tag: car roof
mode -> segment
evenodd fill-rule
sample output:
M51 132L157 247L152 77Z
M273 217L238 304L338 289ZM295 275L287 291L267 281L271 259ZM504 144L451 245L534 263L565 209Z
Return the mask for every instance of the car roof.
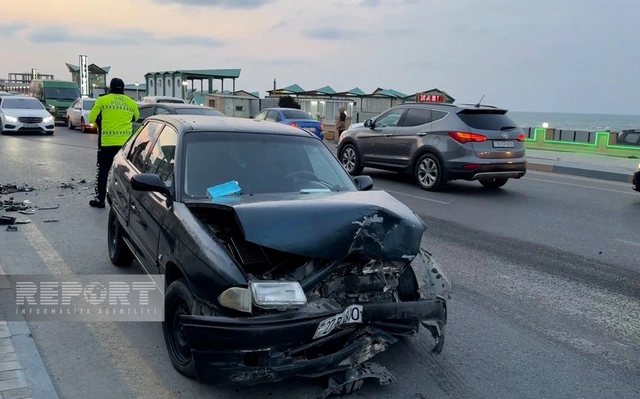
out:
M488 110L503 111L507 111L506 109L493 106L489 105L465 104L451 104L447 103L427 102L412 102L401 104L396 106L396 108L421 107L426 107L434 109L440 109L450 111L452 110L459 111L467 109Z
M167 122L179 128L179 134L188 131L225 132L259 133L277 135L284 135L315 138L315 134L287 125L273 122L263 121L259 121L252 119L218 116L200 115L154 115L144 121L149 121L153 120L158 121Z
M141 107L158 106L162 106L172 108L213 108L194 104L180 103L143 103L139 106Z

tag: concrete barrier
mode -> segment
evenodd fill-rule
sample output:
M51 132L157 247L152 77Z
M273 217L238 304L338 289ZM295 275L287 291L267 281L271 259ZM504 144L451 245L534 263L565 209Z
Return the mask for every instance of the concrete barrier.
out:
M527 136L525 140L525 145L527 149L531 149L555 151L574 152L620 157L631 158L636 158L640 157L640 146L628 146L616 144L617 134L605 131L599 131L593 132L593 142L590 142L589 137L584 141L573 141L556 139L561 137L555 129L533 128L528 131L525 129ZM585 131L575 131L576 134Z

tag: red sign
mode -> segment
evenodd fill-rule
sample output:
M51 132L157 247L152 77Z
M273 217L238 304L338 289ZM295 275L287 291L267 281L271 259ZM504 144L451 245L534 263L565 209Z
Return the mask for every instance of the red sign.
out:
M446 97L440 94L419 93L418 92L416 101L419 102L444 102L446 101Z

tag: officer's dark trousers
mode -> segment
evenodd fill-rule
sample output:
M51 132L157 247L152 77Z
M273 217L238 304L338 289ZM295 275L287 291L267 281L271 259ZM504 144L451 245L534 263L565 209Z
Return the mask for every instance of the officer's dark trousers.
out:
M98 201L104 201L106 194L106 187L109 170L111 167L115 156L121 147L119 146L108 146L99 148L97 154L97 173L95 182L95 196Z

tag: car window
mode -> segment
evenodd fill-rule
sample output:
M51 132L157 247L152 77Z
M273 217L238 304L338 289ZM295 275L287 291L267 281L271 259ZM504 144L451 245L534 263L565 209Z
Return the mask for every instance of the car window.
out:
M407 111L401 124L402 127L411 127L418 126L430 123L432 120L432 112L430 109L420 108L411 108L407 110Z
M432 123L433 122L434 122L444 118L448 113L443 111L433 110L431 110Z
M398 122L405 110L403 109L396 109L389 112L380 116L380 117L376 119L375 124L375 128L386 127L393 127L398 125Z
M335 191L356 191L357 188L347 173L331 152L321 141L311 137L288 136L247 133L198 132L186 133L183 139L183 191L187 196L205 198L207 188L234 180L238 182L244 195L269 193L304 192L304 190Z
M264 120L266 118L267 112L268 111L262 111L253 118L256 120Z
M170 112L166 109L162 107L158 106L156 106L154 113L156 115L163 115L170 114Z
M498 131L502 129L513 128L517 128L518 124L514 121L502 111L466 110L457 114L460 119L468 126L474 129L483 130L496 130Z
M640 137L640 133L629 133L624 136L623 141L626 143L633 144L637 144L638 140Z
M169 186L172 182L172 175L174 167L175 151L178 135L176 130L171 125L165 125L156 142L145 164L145 173L153 173L159 175L164 182Z
M80 100L76 100L71 106L70 108L80 108L79 106Z
M153 107L149 106L142 106L144 107L139 107L140 116L138 120L138 121L142 121L152 115Z
M144 170L145 164L144 163L149 151L149 145L155 141L163 125L162 123L156 122L150 122L145 125L136 138L133 144L132 150L128 157L128 158L139 171L144 173L145 169Z
M314 118L308 113L304 111L296 109L292 109L288 110L281 111L284 115L285 119L291 119L310 120L314 120Z
M2 103L2 109L29 109L33 110L38 109L45 109L41 102L33 98L5 98Z
M268 111L268 113L265 119L265 120L270 121L277 122L281 120L281 118L279 112L272 110L270 111Z
M82 106L84 110L91 110L95 102L95 100L84 100Z

